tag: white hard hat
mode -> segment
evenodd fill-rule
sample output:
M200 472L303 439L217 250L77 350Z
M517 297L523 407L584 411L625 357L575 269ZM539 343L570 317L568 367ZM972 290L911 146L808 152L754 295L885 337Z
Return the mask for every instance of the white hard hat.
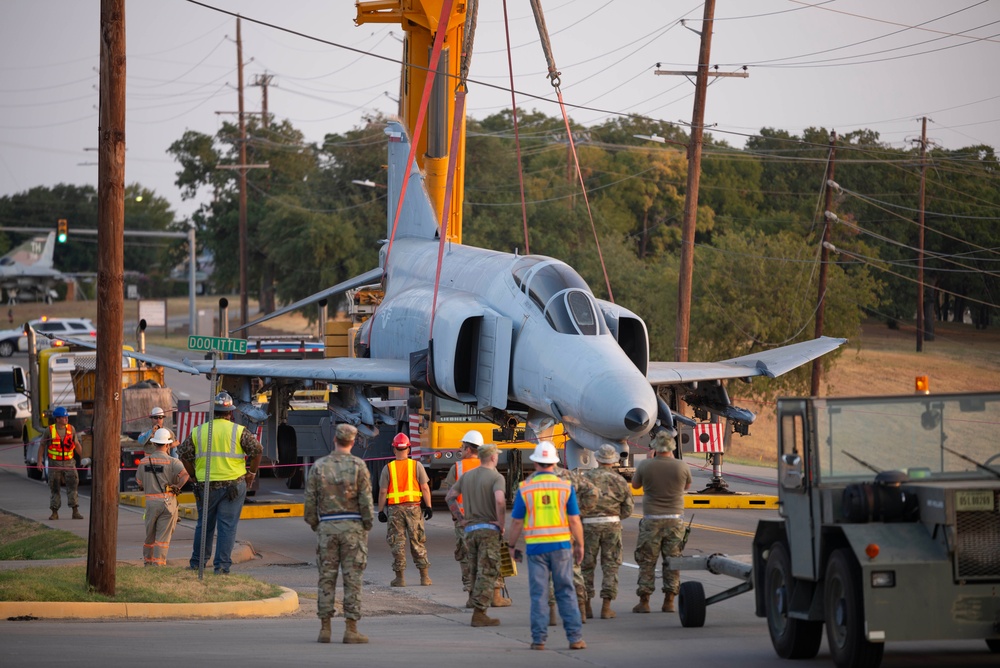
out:
M559 462L558 454L555 446L552 442L546 441L540 441L536 446L534 451L529 457L530 461L543 464L555 464Z
M153 407L149 415L150 418L164 417L166 412L160 407Z
M163 428L156 431L150 439L150 442L161 445L173 443L174 438L170 430Z
M477 447L484 445L484 439L481 433L475 430L469 430L462 438L462 442L465 444Z

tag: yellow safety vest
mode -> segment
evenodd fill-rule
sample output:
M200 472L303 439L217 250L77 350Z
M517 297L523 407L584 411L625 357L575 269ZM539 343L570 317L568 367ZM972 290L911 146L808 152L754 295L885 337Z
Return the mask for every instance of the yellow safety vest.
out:
M480 466L481 460L477 457L458 460L455 465L456 467L456 482L464 473L472 470ZM464 507L462 494L458 494L456 499L458 507L461 509L464 516Z
M47 451L48 457L51 461L67 461L73 459L75 446L73 427L68 423L65 428L65 436L61 439L58 433L56 425L52 424L50 427L50 443Z
M550 473L537 474L527 481L521 483L519 489L526 506L526 515L524 519L524 537L527 544L539 544L565 542L571 541L571 534L565 508L572 490L571 484Z
M246 455L239 444L245 428L228 420L213 419L211 452L212 460L210 474L210 481L219 481L234 480L246 474ZM195 449L195 468L198 481L205 482L206 454L207 450L204 445L208 437L209 422L205 422L190 433Z
M422 495L416 476L416 461L412 459L405 460L395 460L388 463L389 481L386 498L389 505L412 502L420 502Z

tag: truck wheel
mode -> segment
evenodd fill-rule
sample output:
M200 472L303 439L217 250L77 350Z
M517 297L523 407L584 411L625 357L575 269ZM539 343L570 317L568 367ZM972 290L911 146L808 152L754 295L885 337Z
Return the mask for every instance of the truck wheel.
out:
M277 427L276 439L278 460L280 465L273 469L275 477L288 478L297 470L293 465L297 462L297 436L294 428L287 424L282 424Z
M809 659L817 655L822 638L822 622L795 619L788 616L793 582L790 565L790 558L787 546L782 542L776 542L771 547L765 568L764 585L765 607L769 633L774 649L780 657L788 659Z
M883 656L884 644L869 642L865 636L865 623L860 578L853 556L848 549L842 548L833 552L827 565L824 589L824 616L827 628L827 639L833 660L838 667L877 668Z
M706 615L705 593L702 583L695 581L681 583L678 596L678 614L683 627L700 627L704 626Z
M986 639L986 643L989 649L993 653L1000 653L1000 640L996 639Z
M0 341L0 357L11 357L15 350L15 345L9 340Z

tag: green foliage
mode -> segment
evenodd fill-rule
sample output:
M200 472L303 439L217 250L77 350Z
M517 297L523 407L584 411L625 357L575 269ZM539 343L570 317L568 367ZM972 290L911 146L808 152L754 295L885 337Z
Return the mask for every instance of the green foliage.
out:
M67 531L49 529L39 524L41 530L36 534L0 545L0 561L17 560L40 560L77 557L86 555L86 541Z

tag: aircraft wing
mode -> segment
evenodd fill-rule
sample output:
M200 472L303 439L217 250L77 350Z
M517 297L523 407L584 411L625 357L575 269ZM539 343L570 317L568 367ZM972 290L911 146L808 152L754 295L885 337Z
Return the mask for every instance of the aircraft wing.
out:
M848 340L824 336L813 340L751 354L718 362L701 363L695 362L650 362L647 377L651 385L655 386L687 383L700 381L719 380L761 376L772 378L781 375L837 348Z
M315 380L332 383L380 385L399 387L411 386L409 362L405 360L372 359L364 358L331 358L320 360L220 360L215 363L218 374L230 376ZM199 373L210 374L213 366L212 360L184 360Z

